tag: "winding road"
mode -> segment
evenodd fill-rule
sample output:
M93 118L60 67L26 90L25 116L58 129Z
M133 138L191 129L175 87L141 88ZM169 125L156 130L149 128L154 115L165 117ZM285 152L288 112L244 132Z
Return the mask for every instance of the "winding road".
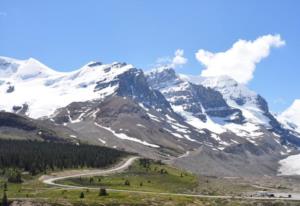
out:
M134 157L130 157L124 161L112 168L108 169L99 170L91 171L85 172L87 171L77 171L81 173L76 174L68 175L66 175L57 174L57 176L43 176L39 179L44 183L49 185L56 186L66 188L72 188L76 189L87 188L87 187L76 186L66 185L55 183L55 181L66 179L79 177L86 176L94 176L111 174L121 172L128 168L135 160L139 158L140 157L134 156Z
M90 176L105 175L122 172L130 166L133 162L140 157L134 156L135 157L130 157L112 168L92 171L76 171L80 173L68 175L64 175L59 173L54 176L43 176L39 179L45 184L58 187L60 189L82 189L99 190L99 188L93 187L76 186L60 184L56 183L56 181L71 178L86 176ZM233 198L240 199L248 199L263 200L265 199L270 200L270 199L274 200L278 199L283 200L300 200L300 197L298 196L290 198L283 198L275 197L271 198L267 197L260 197L238 196L231 196L227 195L220 196L210 195L192 194L180 193L158 192L142 191L134 190L108 189L106 190L113 192L122 192L127 193L146 194L159 195L176 196L193 197L206 198L212 198L229 199Z

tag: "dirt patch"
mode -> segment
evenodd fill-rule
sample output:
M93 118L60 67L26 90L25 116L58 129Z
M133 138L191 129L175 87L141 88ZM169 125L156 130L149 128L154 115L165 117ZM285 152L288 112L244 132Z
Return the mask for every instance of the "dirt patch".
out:
M51 204L43 202L37 202L29 200L17 200L13 201L10 205L11 206L51 206Z

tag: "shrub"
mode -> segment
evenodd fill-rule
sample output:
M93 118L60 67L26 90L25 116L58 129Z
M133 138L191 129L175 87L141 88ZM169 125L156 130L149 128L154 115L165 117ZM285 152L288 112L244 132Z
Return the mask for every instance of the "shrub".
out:
M105 188L101 188L99 192L99 196L107 196L108 194Z
M129 180L125 180L124 185L129 186L130 186L130 184Z

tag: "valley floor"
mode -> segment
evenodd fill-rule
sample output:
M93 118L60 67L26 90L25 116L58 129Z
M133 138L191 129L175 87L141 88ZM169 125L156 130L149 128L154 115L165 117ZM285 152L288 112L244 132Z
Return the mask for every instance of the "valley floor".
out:
M284 191L288 192L292 190L296 193L300 189L296 187L300 181L295 177L286 178L282 177L272 178L273 177L251 178L222 178L202 176L196 176L192 174L158 162L136 160L135 156L130 158L115 167L102 170L84 171L68 173L56 173L56 177L50 178L41 177L37 178L27 177L22 184L8 184L7 193L10 201L15 205L106 205L187 205L221 205L228 206L243 205L247 206L256 205L274 205L278 206L283 205L300 205L300 201L289 198L284 198L254 197L257 191L267 191L269 192ZM108 196L99 196L100 188L107 188Z

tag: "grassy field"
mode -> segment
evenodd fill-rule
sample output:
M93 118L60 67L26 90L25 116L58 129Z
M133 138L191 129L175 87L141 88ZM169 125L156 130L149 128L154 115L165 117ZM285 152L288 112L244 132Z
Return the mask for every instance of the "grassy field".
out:
M22 203L26 202L26 203L30 202L31 206L34 203L38 203L42 206L44 202L45 203L49 205L72 205L76 206L82 205L93 206L91 205L100 206L104 205L109 206L153 206L151 205L158 206L203 206L271 206L298 206L300 202L293 201L267 200L249 200L227 199L214 199L204 198L188 197L170 196L158 195L138 194L126 193L112 192L107 195L109 196L99 196L97 190L45 190L38 193L39 194L34 194L30 197L34 197L35 199L22 200ZM82 191L84 194L84 198L79 198Z
M113 188L113 189L132 190L162 192L185 193L189 193L209 195L231 195L238 196L245 192L257 191L257 189L244 182L239 179L235 180L214 177L198 176L192 174L167 165L151 162L150 166L146 168L136 161L129 169L122 173L108 176L88 177L75 178L59 181L57 182L63 184L79 186ZM127 180L131 185L124 185Z
M127 206L139 205L144 206L155 205L160 206L164 205L175 206L192 206L196 205L203 206L253 206L257 205L266 206L293 206L300 205L300 202L292 201L270 200L244 200L231 198L227 199L189 197L152 194L141 194L121 192L113 192L108 190L108 196L99 196L99 188L102 187L112 188L161 192L194 192L198 190L208 190L215 191L219 181L221 187L220 192L230 184L227 182L222 182L217 178L200 178L193 175L169 166L153 162L146 168L137 161L127 170L120 174L115 174L111 176L101 177L93 177L92 181L88 178L75 179L65 180L64 183L73 184L78 184L96 188L94 189L63 189L45 185L38 180L38 176L33 177L29 175L23 175L23 183L19 184L8 183L7 190L7 194L10 201L18 201L29 206L37 204L41 206L57 205L72 205L76 206L83 205L88 205ZM6 180L0 177L1 192L4 190L3 185ZM130 185L125 185L125 180L129 181ZM80 198L80 193L84 193L84 198ZM232 184L231 189L236 188ZM144 184L140 185L141 181ZM236 187L237 190L241 187Z
M190 192L194 190L198 185L198 180L197 176L169 166L163 164L152 162L146 167L141 164L138 159L133 165L128 168L125 172L108 176L89 177L85 177L70 179L57 182L60 183L74 185L86 186L93 187L101 187L117 189L128 190L152 191L155 192Z

